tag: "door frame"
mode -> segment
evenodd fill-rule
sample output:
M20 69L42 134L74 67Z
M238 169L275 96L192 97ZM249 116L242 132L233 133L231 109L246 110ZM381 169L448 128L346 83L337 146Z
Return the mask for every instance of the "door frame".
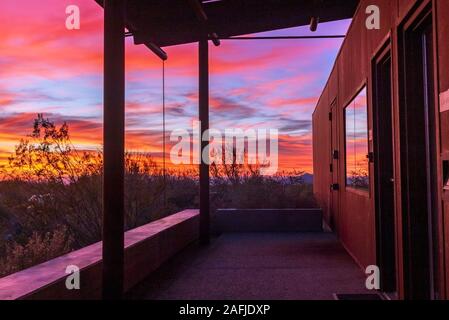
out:
M329 108L330 148L329 152L330 166L330 206L331 208L329 218L330 228L338 235L340 229L338 225L339 221L340 207L340 196L341 190L340 179L340 160L341 156L339 148L340 147L339 142L339 110L336 96L332 101ZM336 151L336 158L334 152Z
M441 195L442 191L439 187L441 180L442 172L440 156L440 136L438 104L438 70L436 14L433 0L429 0L422 2L418 2L397 28L398 48L398 86L399 98L398 119L396 123L399 127L400 132L404 132L404 121L408 121L407 117L403 119L407 104L408 80L414 77L409 74L413 68L407 68L407 35L430 22L433 35L431 53L433 65L433 92L428 93L434 101L433 110L429 110L429 119L433 122L434 127L427 142L433 145L432 164L435 163L435 171L432 175L431 188L435 190L435 196L432 200L432 210L430 214L431 221L427 224L432 227L432 232L429 231L428 239L429 243L428 250L429 262L429 288L428 299L438 299L444 295L444 272L441 278L444 267L441 255L442 235L441 227L442 211ZM407 215L407 202L404 198L406 190L403 185L407 178L403 169L403 163L407 160L400 159L404 154L404 136L399 137L400 147L398 160L401 164L401 179L398 183L399 192L398 197L402 227L400 231L402 235L402 253L403 293L405 298L415 298L419 291L413 288L412 283L416 279L413 274L423 272L423 268L411 262L410 246L407 250L407 245L411 245L413 230L410 225Z
M371 62L372 96L372 152L373 188L374 196L376 247L376 263L380 269L381 291L391 293L397 292L398 283L397 266L398 257L397 252L396 230L395 181L395 150L394 127L394 80L393 55L390 34L386 40L374 56ZM380 191L383 189L382 184L386 181L382 181L380 165L381 157L379 147L379 143L382 139L382 131L379 127L379 122L381 118L378 96L380 90L378 86L384 79L380 79L378 73L383 63L389 63L390 111L390 119L389 124L390 134L385 137L391 141L391 188L390 211L389 215L383 214L381 202L384 194Z

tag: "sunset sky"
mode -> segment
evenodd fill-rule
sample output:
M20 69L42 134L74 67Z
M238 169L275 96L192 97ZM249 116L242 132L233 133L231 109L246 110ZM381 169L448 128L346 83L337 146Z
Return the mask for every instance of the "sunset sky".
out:
M30 132L37 113L43 113L58 124L66 121L69 125L73 142L79 149L90 150L101 148L102 138L102 76L103 62L102 9L92 0L18 0L0 2L0 102L0 164L4 163L20 139ZM280 152L279 159L281 170L304 170L312 173L311 114L328 77L342 41L341 39L327 40L223 41L221 46L210 48L211 127L219 129L230 128L274 128L280 131ZM134 45L128 37L126 49L126 100L127 150L149 152L156 158L160 158L162 149L162 76L162 62L145 47ZM192 121L197 119L197 44L165 48L170 58L166 63L167 130L191 127ZM68 31L65 27L65 7L74 4L81 8L81 30ZM319 25L318 34L346 34L350 20ZM271 35L309 35L308 27L265 33Z

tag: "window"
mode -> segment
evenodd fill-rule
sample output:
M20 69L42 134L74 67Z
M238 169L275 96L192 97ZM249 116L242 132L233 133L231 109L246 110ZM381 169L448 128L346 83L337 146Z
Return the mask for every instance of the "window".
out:
M346 158L346 186L362 190L368 191L369 185L369 167L367 155L368 155L368 132L367 109L367 101L366 86L359 93L356 98L349 103L345 110L345 124Z

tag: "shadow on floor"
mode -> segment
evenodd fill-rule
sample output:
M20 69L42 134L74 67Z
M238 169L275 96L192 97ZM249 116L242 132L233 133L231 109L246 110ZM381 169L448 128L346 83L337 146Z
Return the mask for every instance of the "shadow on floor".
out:
M213 240L209 247L200 247L196 244L189 247L168 262L130 292L126 298L131 299L182 300L333 300L333 293L348 294L365 294L370 292L364 288L365 280L364 274L345 251L333 234L325 233L246 233L244 234L224 234Z

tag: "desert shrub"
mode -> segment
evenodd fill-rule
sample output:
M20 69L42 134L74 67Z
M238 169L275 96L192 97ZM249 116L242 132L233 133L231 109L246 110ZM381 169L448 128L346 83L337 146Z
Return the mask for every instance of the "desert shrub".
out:
M14 242L7 243L5 250L5 255L0 260L0 277L35 265L52 259L68 252L71 250L71 244L72 240L70 236L68 236L65 227L61 227L52 233L41 234L34 232L25 244Z
M58 127L51 121L39 114L34 122L32 132L16 146L14 154L9 158L9 165L2 169L4 180L0 185L1 201L9 210L20 230L18 237L28 238L35 229L41 232L52 232L58 225L64 225L73 236L75 248L79 248L100 240L102 229L102 177L103 163L102 150L79 152L71 142L69 132L69 126L65 123ZM133 228L163 216L166 209L162 200L163 184L163 175L149 154L126 153L125 158L125 211L125 219L126 229Z
M32 133L20 141L6 166L0 168L0 253L0 276L25 268L101 240L102 226L102 189L103 155L101 150L80 152L71 142L69 126L65 123L59 127L41 115L34 121ZM162 170L149 154L126 152L125 157L125 229L131 229L184 209L199 207L199 183L197 170L184 171ZM211 209L224 208L296 208L315 206L311 185L304 183L301 177L304 172L281 173L275 176L262 176L258 165L240 165L233 156L233 163L224 165L211 164Z
M216 208L268 209L269 208L307 208L316 206L313 194L313 188L311 184L307 184L303 179L304 171L281 172L273 176L265 176L261 174L262 165L258 164L238 163L235 154L235 150L230 150L234 155L231 163L227 163L223 160L221 164L212 163L211 168L212 186L211 186L213 205Z
M231 184L223 180L218 180L212 188L213 192L212 196L215 202L215 206L219 208L265 209L272 208L284 209L285 208L306 208L315 207L316 205L313 195L313 190L312 185L307 184L300 180L293 182L285 182L288 177L282 176L269 177L255 176L250 176L235 183Z
M350 172L350 176L348 178L348 183L350 183L351 187L363 189L368 189L369 187L369 174L367 170L363 168L359 168Z

